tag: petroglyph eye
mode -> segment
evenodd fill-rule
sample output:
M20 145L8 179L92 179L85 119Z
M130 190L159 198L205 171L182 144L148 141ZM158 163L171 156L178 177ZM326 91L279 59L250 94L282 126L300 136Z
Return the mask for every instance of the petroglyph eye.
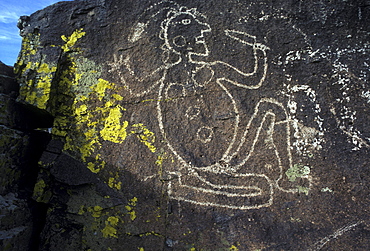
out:
M191 21L190 19L183 19L182 22L182 24L187 25L188 25L192 22Z

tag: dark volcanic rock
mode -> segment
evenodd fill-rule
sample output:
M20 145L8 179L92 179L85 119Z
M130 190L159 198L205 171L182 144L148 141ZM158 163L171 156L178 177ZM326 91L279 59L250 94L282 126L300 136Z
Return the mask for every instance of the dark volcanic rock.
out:
M9 95L14 98L18 95L19 90L19 86L17 82L15 80L15 75L13 71L13 67L8 66L4 64L0 61L0 73L1 71L0 78L0 93L3 93Z
M19 26L23 37L22 49L16 67L17 78L21 85L19 101L32 105L51 114L54 118L52 129L53 139L39 161L40 170L33 194L34 200L48 207L45 226L41 234L40 250L345 250L370 250L369 213L370 150L369 27L369 1L195 1L130 1L106 0L61 2L22 19Z
M50 134L37 129L49 127L53 125L53 117L45 111L31 105L18 102L14 99L18 96L19 84L16 82L12 67L6 66L1 63L0 66L0 184L0 250L35 250L39 244L39 236L43 226L40 222L44 221L45 215L44 208L30 199L38 174L39 168L37 163L45 146L50 139Z

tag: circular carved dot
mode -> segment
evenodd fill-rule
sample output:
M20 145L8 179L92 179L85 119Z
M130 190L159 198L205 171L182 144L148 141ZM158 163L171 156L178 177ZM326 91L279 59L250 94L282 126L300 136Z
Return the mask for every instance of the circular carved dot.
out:
M173 37L173 42L175 46L180 47L184 47L186 44L186 40L184 36L180 35L178 37L177 35L174 39Z
M196 106L191 106L187 109L186 114L186 116L191 120L197 117L200 113L200 108Z
M202 126L197 132L197 137L201 142L206 143L210 142L211 141L213 136L213 132L212 128Z

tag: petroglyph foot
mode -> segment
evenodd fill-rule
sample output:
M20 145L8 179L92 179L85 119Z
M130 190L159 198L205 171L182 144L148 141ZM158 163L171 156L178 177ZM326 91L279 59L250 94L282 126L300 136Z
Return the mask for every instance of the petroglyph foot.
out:
M260 174L236 174L232 176L225 174L219 174L208 172L195 171L187 175L181 175L176 179L172 180L169 185L169 192L170 198L200 205L221 207L241 210L254 209L271 206L273 199L273 183L267 176Z

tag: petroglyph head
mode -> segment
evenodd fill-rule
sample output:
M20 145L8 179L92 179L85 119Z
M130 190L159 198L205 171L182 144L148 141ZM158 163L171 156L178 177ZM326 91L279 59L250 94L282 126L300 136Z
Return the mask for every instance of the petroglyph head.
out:
M203 16L194 9L188 9L183 7L176 11L172 10L168 12L167 17L162 23L161 26L160 38L165 41L165 48L177 54L186 54L190 52L194 53L200 56L208 56L208 50L205 42L205 38L204 34L211 31L210 25L205 22Z

